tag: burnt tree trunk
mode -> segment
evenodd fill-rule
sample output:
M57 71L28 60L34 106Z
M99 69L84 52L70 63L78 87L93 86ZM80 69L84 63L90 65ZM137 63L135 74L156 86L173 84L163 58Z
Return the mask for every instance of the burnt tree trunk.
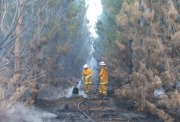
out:
M18 3L18 23L16 29L16 35L17 37L15 41L15 59L14 74L13 78L14 84L15 85L17 85L20 80L20 48L21 44L20 46L21 42L20 43L21 39L21 33L20 35L22 28L22 20L23 22L22 14L23 4L23 0L19 0Z

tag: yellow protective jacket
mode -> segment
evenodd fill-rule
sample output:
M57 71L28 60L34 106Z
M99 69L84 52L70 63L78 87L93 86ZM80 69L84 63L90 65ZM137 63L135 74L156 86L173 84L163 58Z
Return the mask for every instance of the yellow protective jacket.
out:
M86 68L88 69L84 69L82 73L82 76L84 80L85 84L91 84L92 82L92 78L90 78L94 75L93 74L90 68Z
M102 67L98 76L100 77L100 84L107 84L108 82L108 72L106 68L104 67Z

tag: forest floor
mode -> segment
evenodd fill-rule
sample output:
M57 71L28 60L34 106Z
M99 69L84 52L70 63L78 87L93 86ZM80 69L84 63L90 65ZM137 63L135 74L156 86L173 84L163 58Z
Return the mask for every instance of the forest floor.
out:
M87 119L83 114L79 112L78 108L78 104L82 101L87 100L91 101L88 101L84 103L80 106L81 110L87 114L93 121L98 122L153 122L163 122L162 120L155 116L147 114L148 113L138 113L135 109L135 105L134 103L127 100L117 99L112 95L109 95L107 99L103 99L97 94L92 94L87 97L89 98L84 98L81 96L76 96L69 98L61 98L57 100L52 101L42 100L38 100L36 106L41 109L49 112L57 114L57 118L51 120L51 122L65 121L66 122L87 122L91 121ZM89 99L93 99L95 100L91 100ZM46 122L46 120L43 121Z

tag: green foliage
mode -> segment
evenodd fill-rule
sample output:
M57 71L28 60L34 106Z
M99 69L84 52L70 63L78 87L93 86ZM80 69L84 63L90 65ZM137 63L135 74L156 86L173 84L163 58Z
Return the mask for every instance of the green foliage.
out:
M126 0L127 3L130 4L135 2L135 0Z
M81 4L79 5L75 4L77 3L72 3L69 7L67 13L67 17L73 18L76 17L81 10L82 6L81 8Z
M109 10L109 12L113 13L111 14L116 13L116 15L119 11L124 0L102 0L102 3L106 10Z
M68 38L72 39L71 38L75 35L75 30L76 32L78 25L77 27L77 23L70 23L72 24L68 25L68 29L67 27L69 33L68 34Z
M98 21L97 26L98 34L99 34L101 39L99 40L102 40L102 44L105 48L104 49L109 52L109 51L114 49L113 45L115 40L119 39L120 38L122 37L118 37L121 35L117 35L116 32L118 28L117 28L115 20L121 8L122 4L124 0L102 0L103 7L104 9L103 8L103 13L101 17L101 19L102 20Z
M59 30L59 35L63 35L64 39L61 40L65 40L66 37L66 41L67 40L72 40L74 36L75 38L76 33L77 33L81 30L78 30L78 28L83 20L81 20L82 18L81 14L83 14L82 12L84 9L84 1L82 0L78 1L80 2L70 1L69 0L69 5L65 7L68 7L63 9L66 10L61 16L53 16L49 21L45 27L47 29L45 29L48 34L49 29L50 30L54 30L52 29L58 28ZM52 7L54 6L58 6L54 4L61 4L61 2L57 0L56 0L52 2L50 6ZM64 36L65 34L67 36L65 37Z
M66 18L68 18L66 22L68 33L68 38L70 39L74 37L77 32L79 25L80 27L80 22L83 21L79 19L82 19L80 15L84 9L84 2L81 0L79 3L73 2L69 5L66 16Z
M50 2L49 7L52 9L59 7L62 1L60 0L54 0Z
M49 22L49 23L51 27L54 26L54 27L58 27L59 28L61 24L61 20L57 18L54 19Z

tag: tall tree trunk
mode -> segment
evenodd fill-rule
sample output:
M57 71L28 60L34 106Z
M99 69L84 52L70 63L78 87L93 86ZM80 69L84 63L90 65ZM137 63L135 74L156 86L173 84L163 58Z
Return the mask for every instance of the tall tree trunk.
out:
M0 10L2 13L2 1L0 0ZM1 12L0 15L0 22L1 24L1 20L2 16L1 18Z
M38 44L36 48L34 54L35 52L34 66L34 70L33 74L35 78L35 80L33 80L34 84L33 92L30 94L31 98L34 102L34 104L36 104L37 98L37 92L39 88L38 85L37 81L38 79L38 75L36 74L39 74L39 65L38 67L39 59L39 55L41 50L41 46L40 42L41 36L40 37L41 27L42 26L41 23L42 23L41 16L42 13L40 13L38 14L37 25L37 34L39 34L38 38L37 39ZM38 11L40 10L40 4L39 2Z
M13 80L15 84L16 86L20 80L20 47L21 41L20 43L21 39L21 35L20 35L22 28L22 18L23 20L22 16L23 0L19 0L18 3L19 7L18 5L18 23L16 29L16 36L19 36L16 38L15 45L15 59L14 74Z

